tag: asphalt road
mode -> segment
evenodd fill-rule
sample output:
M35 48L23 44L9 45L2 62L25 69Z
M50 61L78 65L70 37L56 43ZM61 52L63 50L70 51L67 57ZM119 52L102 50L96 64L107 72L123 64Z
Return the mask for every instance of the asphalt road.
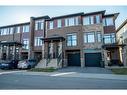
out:
M14 74L6 74L0 75L0 89L127 89L127 81L123 80L116 80L106 79L108 80L104 79L91 79L87 78L71 77L65 77L53 76L37 75L27 75L12 73Z

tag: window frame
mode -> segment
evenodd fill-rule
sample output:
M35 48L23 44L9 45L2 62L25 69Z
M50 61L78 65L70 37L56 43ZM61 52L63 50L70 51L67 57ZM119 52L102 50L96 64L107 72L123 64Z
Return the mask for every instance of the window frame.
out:
M104 34L104 44L111 44L116 43L116 37L115 33L107 33L109 34ZM107 39L111 42L106 42L105 39ZM106 38L106 36L107 36L107 37Z
M30 30L30 25L23 25L23 33L31 31Z
M54 27L54 21L49 21L49 29L53 29ZM52 27L51 28L51 26L52 26Z
M58 19L57 22L57 28L61 28L62 26L62 19Z
M113 17L106 17L108 18L104 18L103 21L103 25L106 26L113 26L114 24L114 22ZM109 24L108 21L110 19L112 19L112 24Z
M28 50L29 48L29 39L23 39L23 46L24 44L23 49L24 49ZM25 42L26 42L26 43L25 44Z
M77 33L69 33L67 34L66 35L67 39L66 46L71 47L77 46L78 45L77 40ZM69 38L70 35L70 40ZM75 39L74 37L75 35ZM70 43L70 44L69 45L69 43Z
M95 36L95 32L88 32L84 32L84 43L87 44L91 43L95 43ZM93 33L94 39L94 41L89 41L90 37L89 39L89 35L93 34L92 33ZM91 34L90 34L90 33L91 33Z
M42 40L39 40L44 37L35 37L34 42L34 46L42 46L43 45Z
M44 28L44 20L36 20L35 23L35 28L36 32L38 30L43 30Z

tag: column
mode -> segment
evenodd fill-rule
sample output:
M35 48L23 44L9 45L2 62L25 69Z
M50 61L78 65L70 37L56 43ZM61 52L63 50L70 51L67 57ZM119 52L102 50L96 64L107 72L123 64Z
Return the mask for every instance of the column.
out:
M8 44L6 51L6 57L8 61L10 58L10 46Z
M42 59L44 59L45 51L45 44L43 40L42 42Z
M3 50L3 46L1 44L0 49L0 60L2 60Z
M34 28L35 26L34 17L31 17L30 20L30 27L29 31L30 29L29 36L29 48L28 55L28 59L34 59Z
M107 55L107 51L105 50L103 50L104 54L104 60L105 66L108 66Z
M14 44L13 49L13 60L15 60L16 56L16 46Z
M18 52L19 56L19 60L23 59L22 58L22 54L21 53L22 49L23 48L19 47L19 51Z
M82 68L85 67L84 57L84 53L83 49L81 51L80 49L80 54L81 58L80 56L81 63L81 66Z
M50 46L50 50L51 58L53 58L53 41L51 41Z

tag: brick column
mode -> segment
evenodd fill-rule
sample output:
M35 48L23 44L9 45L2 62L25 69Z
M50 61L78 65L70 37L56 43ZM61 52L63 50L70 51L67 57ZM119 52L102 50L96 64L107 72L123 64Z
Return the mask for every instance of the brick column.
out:
M0 49L0 60L2 60L3 50L3 46L1 44Z
M104 54L104 60L105 66L108 66L107 55L107 51L105 50L103 50Z
M34 29L35 25L34 18L32 16L30 19L30 27L29 36L30 34L29 39L29 48L28 55L28 59L33 59L34 57Z
M22 49L23 48L19 47L19 51L18 52L19 56L19 60L23 59L22 58L21 56L23 55L21 53Z
M16 46L14 44L13 49L13 61L16 57Z
M53 46L53 42L51 40L50 46L50 50L51 58L53 58L53 48L54 50Z
M10 46L8 44L6 51L6 56L9 61L10 58Z
M84 53L82 49L80 52L80 54L81 66L82 68L85 67L84 57Z
M44 59L45 53L45 43L43 41L42 48L42 59Z

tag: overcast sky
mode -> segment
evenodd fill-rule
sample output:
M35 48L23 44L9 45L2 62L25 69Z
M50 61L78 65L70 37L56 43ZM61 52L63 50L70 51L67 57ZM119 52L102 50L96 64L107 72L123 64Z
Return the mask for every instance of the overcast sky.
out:
M0 26L8 25L13 24L25 22L28 22L29 21L31 16L38 17L38 16L49 15L51 17L63 15L75 13L82 12L90 12L106 10L106 14L115 13L120 13L120 14L117 19L116 22L116 26L118 27L126 18L127 20L127 6L0 6Z

